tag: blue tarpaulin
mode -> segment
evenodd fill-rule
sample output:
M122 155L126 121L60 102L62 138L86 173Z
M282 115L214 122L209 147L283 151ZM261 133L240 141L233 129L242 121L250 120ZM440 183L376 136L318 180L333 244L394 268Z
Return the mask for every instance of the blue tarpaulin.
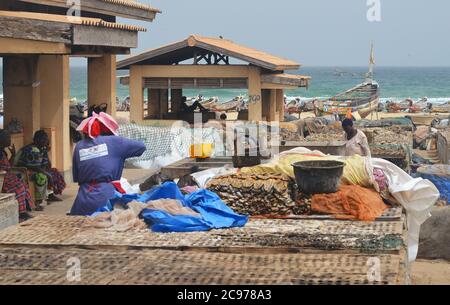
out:
M168 182L146 193L142 194L124 195L116 193L116 198L110 201L108 205L97 212L112 211L114 205L118 203L126 204L132 201L136 201L144 203L155 200L164 199L175 199L180 201L183 206L190 208L201 215L201 217L186 215L173 215L164 211L148 209L143 210L142 216L153 232L182 232L205 231L213 229L218 229L244 226L248 220L248 216L238 215L224 203L217 194L207 190L202 189L189 195L183 195L176 184L172 182Z
M436 165L429 165L420 167L417 171L417 175L424 179L430 180L436 187L439 190L441 198L442 199L446 200L449 205L450 203L450 165L438 164Z

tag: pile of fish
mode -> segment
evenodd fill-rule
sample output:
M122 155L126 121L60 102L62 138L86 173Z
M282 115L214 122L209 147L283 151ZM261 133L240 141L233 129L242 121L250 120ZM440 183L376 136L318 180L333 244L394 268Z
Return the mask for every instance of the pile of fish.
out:
M406 158L407 154L404 148L400 145L370 145L370 148L372 156L382 156L389 157Z
M303 139L300 132L296 131L293 131L286 128L280 128L280 139L283 141L302 141Z
M207 184L206 188L218 194L225 203L237 213L251 216L272 215L282 216L291 215L303 215L308 209L308 200L310 205L310 199L301 199L295 200L296 187L294 181L285 175L277 174L232 174L214 178Z
M372 128L366 128L361 130L365 133L368 138L370 144L382 145L391 144L412 145L413 139L413 135L412 131L402 127L403 126L393 126L389 127L380 128L382 127Z
M308 142L326 142L341 141L345 141L345 135L343 131L329 130L328 132L320 133L313 133L306 137L305 138L304 140Z

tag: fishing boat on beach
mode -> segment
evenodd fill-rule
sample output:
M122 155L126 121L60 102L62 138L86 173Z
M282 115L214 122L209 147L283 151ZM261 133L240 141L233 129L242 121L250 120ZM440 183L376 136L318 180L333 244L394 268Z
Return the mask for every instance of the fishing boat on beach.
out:
M245 106L245 101L243 96L238 96L233 99L232 100L225 103L220 104L216 104L212 109L213 111L220 112L230 112L242 110Z
M433 105L432 110L432 112L437 113L450 113L450 100L449 102L438 105Z
M379 101L379 85L373 78L373 68L375 63L373 49L373 45L372 47L370 59L369 71L366 75L366 78L364 82L352 88L329 99L323 101L319 101L317 110L319 116L334 114L338 114L340 116L344 116L349 112L353 113L358 112L361 118L365 118L378 109Z
M217 97L213 97L211 98L200 102L203 107L210 110L214 109L215 105L217 105L219 101L219 98Z

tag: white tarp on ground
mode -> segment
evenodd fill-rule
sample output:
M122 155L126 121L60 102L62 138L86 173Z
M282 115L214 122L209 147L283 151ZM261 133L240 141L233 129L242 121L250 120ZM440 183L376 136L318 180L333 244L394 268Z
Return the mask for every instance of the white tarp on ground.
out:
M420 227L431 215L432 208L438 199L440 195L438 190L431 181L420 178L413 178L397 166L388 161L381 159L372 159L372 163L374 167L381 168L384 172L389 181L389 190L396 200L398 200L406 210L407 214L408 240L408 256L411 263L416 259L418 251Z

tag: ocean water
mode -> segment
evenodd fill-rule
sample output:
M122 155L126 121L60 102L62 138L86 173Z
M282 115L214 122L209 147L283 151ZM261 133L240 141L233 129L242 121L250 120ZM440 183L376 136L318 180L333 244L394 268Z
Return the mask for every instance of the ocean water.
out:
M432 67L428 68L420 67L376 67L374 77L380 84L382 100L402 100L406 98L411 98L415 100L426 97L432 102L437 104L450 101L450 67ZM308 89L287 90L285 93L288 97L317 98L330 97L342 91L349 89L363 81L364 75L367 71L367 67L303 67L296 73L311 76L312 80ZM85 101L87 98L87 71L86 67L71 67L71 96L76 98L80 101ZM239 95L247 95L247 90L184 90L185 95L189 97L201 94L206 97L218 96L221 101L225 102ZM118 81L117 86L117 96L122 100L130 94L127 86L122 86ZM118 71L118 75L125 75L128 71ZM3 88L0 85L0 96ZM0 73L0 81L2 81L2 73Z

